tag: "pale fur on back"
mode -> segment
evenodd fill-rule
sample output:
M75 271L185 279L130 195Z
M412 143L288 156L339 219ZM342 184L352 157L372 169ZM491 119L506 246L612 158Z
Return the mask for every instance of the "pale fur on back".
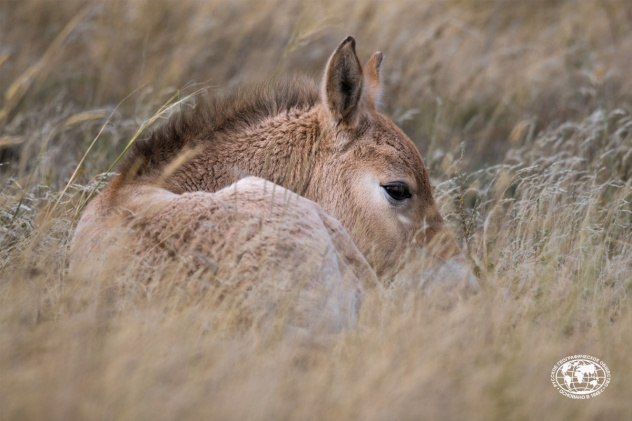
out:
M215 193L195 192L178 195L153 186L128 186L118 192L117 201L125 205L112 207L107 201L107 195L101 195L90 203L77 227L72 244L70 273L74 276L89 279L101 276L105 270L111 278L126 276L143 281L149 285L165 281L165 273L172 274L170 281L192 290L192 294L204 294L205 284L214 298L230 295L243 310L244 321L261 323L269 316L276 316L283 308L291 309L286 316L289 326L331 330L335 331L353 324L365 282L377 283L374 273L341 224L329 216L315 203L260 178L248 177ZM191 277L206 281L201 285L186 281Z

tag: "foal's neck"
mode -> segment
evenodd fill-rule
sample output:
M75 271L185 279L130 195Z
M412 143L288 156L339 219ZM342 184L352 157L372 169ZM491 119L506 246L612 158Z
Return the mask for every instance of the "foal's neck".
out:
M211 139L197 143L190 158L169 176L165 180L165 188L180 193L191 191L216 191L229 185L246 176L257 176L271 181L302 195L308 188L312 173L318 165L322 153L324 132L320 124L322 111L315 107L308 110L294 110L266 118L239 131L224 132L220 130L212 134Z

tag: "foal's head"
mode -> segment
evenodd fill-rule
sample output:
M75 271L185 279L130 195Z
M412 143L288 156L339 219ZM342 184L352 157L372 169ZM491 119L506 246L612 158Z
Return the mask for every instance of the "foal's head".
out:
M446 226L434 200L428 174L418 150L409 138L387 117L377 111L376 106L380 97L380 71L383 55L379 52L374 53L363 68L356 56L354 38L348 37L338 47L329 59L322 82L320 107L321 123L324 129L323 143L330 152L321 166L322 170L316 176L321 179L311 185L317 190L310 194L329 212L343 223L360 249L380 276L390 276L397 272L406 271L415 263L425 259L424 270L440 271L443 277L457 278L476 283L466 262L450 231Z

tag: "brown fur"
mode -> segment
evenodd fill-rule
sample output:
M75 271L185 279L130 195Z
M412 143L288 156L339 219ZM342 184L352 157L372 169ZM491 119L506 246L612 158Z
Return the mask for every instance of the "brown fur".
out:
M146 139L135 142L118 169L120 175L114 183L119 186L139 177L151 182L160 176L166 165L174 160L185 150L191 150L197 146L212 143L230 143L231 139L240 140L245 139L244 130L249 129L266 119L293 111L311 109L319 100L318 88L311 81L295 78L271 84L261 84L249 87L229 96L205 98L195 109L184 109L182 113L176 114L165 124L157 129ZM231 181L217 184L230 185ZM201 173L197 178L205 176Z
M385 280L392 279L396 273L410 273L421 252L436 267L449 260L466 269L465 260L445 224L434 201L427 171L415 146L402 131L376 109L380 88L381 53L375 53L363 69L355 53L355 41L349 36L333 53L326 67L321 89L310 82L295 79L270 86L263 86L226 98L212 101L176 116L147 139L136 144L120 168L120 174L108 191L87 213L95 221L93 226L109 227L118 223L114 220L104 221L104 216L133 202L138 209L153 206L153 196L143 193L144 185L174 194L170 199L183 213L190 214L189 205L202 215L210 212L207 196L199 196L200 202L182 202L179 195L190 195L194 192L219 192L246 176L257 176L290 190L317 203L330 215L340 221L378 276ZM405 183L412 197L404 200L392 200L384 187L394 182ZM219 234L212 242L242 241ZM475 286L468 268L459 275ZM157 221L143 225L139 232L146 232ZM173 247L181 253L186 247L187 241ZM330 235L316 229L319 234L304 240ZM236 244L238 248L251 250L247 244ZM213 247L203 248L213 258ZM279 223L273 218L263 223ZM413 271L413 276L424 276Z

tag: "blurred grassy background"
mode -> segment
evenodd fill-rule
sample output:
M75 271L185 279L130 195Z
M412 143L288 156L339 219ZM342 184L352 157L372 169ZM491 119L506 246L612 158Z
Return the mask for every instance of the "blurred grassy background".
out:
M119 110L114 123L118 130L108 130L98 146L108 159L121 150L123 140L171 94L193 84L202 84L212 91L232 90L249 81L272 78L276 71L288 74L299 72L319 78L329 53L345 35L352 34L358 39L358 52L364 60L376 49L385 52L384 73L386 98L383 110L401 124L429 160L437 150L458 155L461 141L467 141L466 169L502 160L512 140L517 147L539 130L570 119L582 119L599 106L608 109L629 105L632 86L627 71L632 65L632 5L626 1L415 1L309 2L266 0L232 2L212 1L74 1L2 1L0 12L0 92L4 92L2 137L22 140L16 148L26 162L39 148L38 132L47 124L58 124L74 114L88 110L109 110L130 93L137 91ZM92 138L94 126L103 122L95 117L90 121L62 128L48 141L60 149L46 152L52 163L41 168L44 173L54 167L52 178L58 181L69 177L61 168L76 160ZM98 165L88 167L88 175L105 168Z
M623 0L469 1L193 1L189 0L103 1L2 0L0 12L0 419L351 419L632 419L632 370L628 359L632 351L631 278L632 78L632 2ZM484 293L449 310L405 285L368 293L358 328L332 339L312 338L303 342L262 332L225 330L221 314L178 292L159 298L94 280L68 279L66 253L78 206L142 124L171 96L204 88L213 95L280 74L304 73L318 79L330 53L346 35L354 35L362 61L377 49L384 53L385 100L382 108L417 144L435 181L437 200L480 275ZM603 395L588 401L573 401L558 394L549 383L549 370L561 357L591 352L609 365L614 379ZM62 192L80 160L101 129L102 133L68 189ZM51 219L43 216L58 199L61 203Z

